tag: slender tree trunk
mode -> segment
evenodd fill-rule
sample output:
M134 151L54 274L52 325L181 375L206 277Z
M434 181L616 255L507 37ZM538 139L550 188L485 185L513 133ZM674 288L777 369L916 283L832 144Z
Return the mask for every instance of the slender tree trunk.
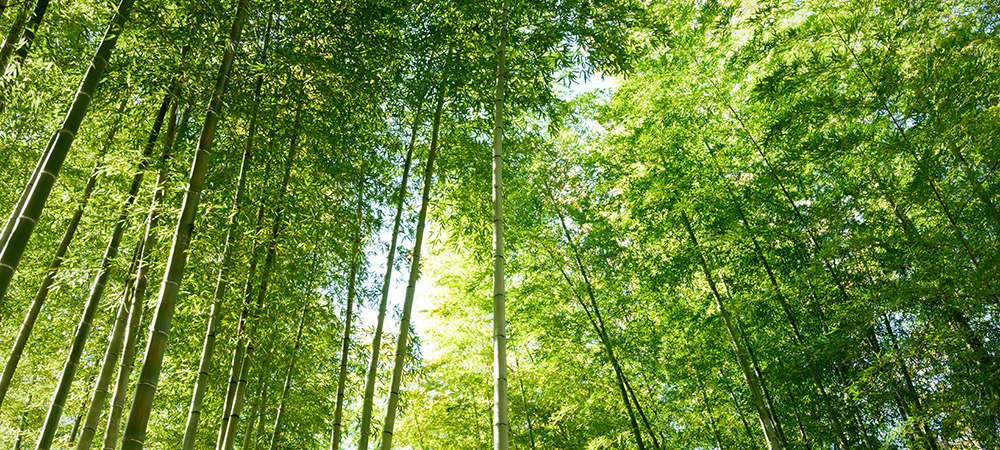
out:
M602 322L588 277L584 266L578 256L578 252L562 217L560 218L568 244L576 259L577 266L583 277L590 296L591 306L588 305L573 286L573 282L553 250L546 247L547 251L559 267L561 274L577 300L586 313L589 321L597 334L607 357L615 373L616 381L634 437L640 450L645 448L632 405L624 381L622 370L614 354L613 348L602 326Z
M88 404L90 401L89 392L88 396L83 399L78 410L77 414L73 416L73 424L67 437L67 441L71 446L75 443L80 424ZM84 384L89 384L94 381L96 374L92 374L89 380Z
M22 212L33 187L40 173L51 150L52 145L58 134L53 134L50 138L38 161L22 191L17 203L11 212L0 235L0 250L3 250L7 243L16 223Z
M797 320L794 316L769 262L765 256L755 234L751 228L740 203L735 197L730 197L733 203L756 252L766 273L787 321L793 333L794 338L801 349L812 381L834 430L842 449L846 450L852 448L851 443L847 438L842 425L830 402L829 396L811 355L806 349L808 348L799 328Z
M874 450L881 447L881 443L872 439L858 413L858 408L856 404L849 394L849 390L852 384L849 381L842 365L834 359L831 364L834 373L837 377L842 387L842 399L858 429L861 439L867 450ZM824 314L822 305L817 297L815 289L809 279L805 277L807 288L806 292L813 304L817 306L814 309L824 334L829 335L831 331L828 325Z
M764 161L772 177L777 184L783 196L808 238L811 245L811 254L820 261L844 300L851 302L855 301L854 297L848 292L844 283L828 257L824 256L821 251L821 247L811 227L805 219L789 193L783 181L778 175L763 149L754 137L740 115L735 110L727 101L727 107L737 120L753 146ZM964 242L964 238L951 217L946 205L941 198L932 179L931 182L932 186L940 204L944 209L957 233ZM871 347L871 351L877 355L881 354L877 339L870 338L873 334L873 325L867 324L869 338L865 339ZM859 422L859 427L863 429L864 425Z
M1000 232L1000 215L988 195L981 187L978 181L978 177L968 164L957 145L950 141L948 146L953 156L958 162L973 188L974 193L979 197L994 223L994 230ZM846 49L854 60L866 81L876 92L880 89L870 76L863 63L832 17L828 17L829 21ZM883 109L904 141L907 151L915 160L918 165L923 164L914 146L910 141L904 129L889 105L887 100L883 100L883 105L876 105ZM934 193L936 199L944 211L957 234L962 235L962 231L952 217L944 200L936 181L929 177L928 181ZM964 241L964 236L959 237Z
M986 209L994 224L995 229L1000 231L1000 214L991 199L989 195L981 185L979 181L979 176L963 155L960 148L955 144L953 140L948 140L948 147L954 157L960 164L961 168L972 187L974 192L980 199Z
M229 281L233 255L239 245L239 219L242 214L242 206L245 189L247 173L251 164L260 105L263 82L263 73L259 73L256 78L251 111L233 206L223 249L223 255L215 288L200 360L198 375L194 385L182 443L182 450L193 450L201 415L202 404L207 384L216 342L216 335L222 316L222 303L229 289ZM270 25L274 15L272 10L265 33L264 44L260 64L265 64L270 42Z
M19 9L12 25L0 49L0 76L4 76L6 71L7 65L15 47L19 41L29 9L30 2L25 1Z
M718 369L720 377L720 382L727 384L726 388L732 402L734 408L747 436L747 441L751 444L751 448L755 449L758 448L752 429L740 406L740 404L734 392L728 387L728 381L726 378L721 366L719 366Z
M905 391L917 414L917 422L914 426L918 428L918 434L922 435L921 440L929 450L938 450L939 447L931 429L928 425L924 416L924 406L920 396L914 384L908 367L900 349L896 335L887 317L883 314L881 318L888 334L892 346L897 356L897 362L906 385Z
M92 444L108 393L108 388L119 354L121 353L126 325L128 296L126 295L121 303L109 340L109 344L106 350L98 379L87 414L85 424L77 450L89 450ZM154 125L143 154L143 159L134 181L120 219L124 222L138 192L148 161L155 147L165 118L170 106L172 98L172 94L167 94L164 98L155 120ZM127 277L131 275L136 269L135 265L138 257L142 252L142 246L145 241L141 239L136 245L133 266L129 269ZM130 290L130 280L126 278L126 293Z
M169 106L170 96L167 94L153 123L153 128L128 192L127 196L123 203L90 292L65 365L40 434L36 450L48 450L52 444L65 401L74 379L77 367L87 341L94 317L101 299L111 271L111 263L117 257L119 246L130 211L134 204L148 164L149 157L152 153ZM105 399L101 397L100 401L102 406Z
M390 390L380 446L380 450L391 450L396 411L398 406L403 366L408 346L408 337L412 307L416 283L418 279L422 246L433 173L433 165L436 155L438 144L438 138L445 97L445 84L441 83L438 90L432 127L431 143L425 168L422 192L422 199L415 236L408 284L404 300L390 386Z
M622 381L632 399L636 409L653 443L654 448L658 450L661 448L650 422L646 416L636 395L625 373L623 372L622 377Z
M190 173L189 181L179 215L173 243L169 255L151 331L140 371L140 381L137 385L123 438L122 450L141 450L144 446L146 430L159 377L185 264L206 174L211 150L223 105L223 97L242 31L249 9L248 0L240 0L220 69L216 85L214 89Z
M715 423L714 414L705 390L702 384L697 370L692 369L696 383L698 389L702 400L702 402L706 409L706 413L708 420L709 426L719 450L725 450L722 441L721 436Z
M113 326L109 335L109 343L106 348L96 385L90 399L89 406L86 412L86 418L83 431L76 446L77 450L90 448L97 430L97 424L100 418L107 395L107 390L113 371L114 366L121 350L127 320L129 293L126 292L118 309Z
M245 351L247 327L254 307L254 283L256 279L256 272L258 263L257 244L255 240L249 251L250 259L242 294L243 302L243 307L239 318L238 327L235 338L236 342L230 364L229 377L219 433L216 443L216 449L222 446L229 419L232 412L232 405L236 394L243 357ZM265 211L267 207L267 196L266 191L262 190L259 200L254 236L258 236L263 228ZM268 141L268 153L273 152L273 134ZM270 163L266 163L264 179L268 179L270 172Z
M21 450L24 435L26 418L27 418L27 409L21 413L18 429L13 448L15 450ZM30 405L32 397L30 393L27 402Z
M229 371L229 376L219 432L216 443L216 450L221 447L225 438L225 432L228 428L228 422L232 411L232 407L239 381L239 376L246 347L246 336L248 323L253 310L254 303L253 298L254 290L253 286L256 277L257 261L256 243L250 248L250 261L244 286L242 298L244 299L236 335L236 342L230 364ZM259 233L263 225L263 217L266 207L266 195L262 192L256 220L257 225L255 235ZM265 173L270 171L269 165ZM192 434L191 439L196 438Z
M77 230L87 204L96 185L101 163L114 138L117 128L117 122L109 132L105 143L98 155L97 161L88 179L78 206L69 222L60 244L50 263L49 267L22 323L6 363L0 383L0 405L2 405L16 369L40 312L65 256ZM119 112L124 109L125 103L123 102Z
M0 50L0 76L6 75L6 70L11 56L15 48L19 43L27 15L30 9L28 1L23 1L21 6L7 35ZM0 110L2 110L2 105L0 105Z
M308 311L308 306L303 309L296 336L295 345L292 350L292 352L284 383L276 417L274 428L271 438L269 449L275 450L279 441L285 406L288 394L290 390L293 373L299 350L305 322Z
M959 310L953 306L947 304L943 306L945 318L951 323L975 358L977 363L981 365L980 369L992 373L997 364L993 356L986 348L983 341L970 325L967 317ZM896 203L889 190L876 172L872 171L875 183L879 186L883 196L890 204L901 229L907 237L916 243L926 243L926 241L908 216ZM978 260L969 247L965 246L968 254L974 267L979 270ZM935 288L944 295L945 290L939 283ZM987 288L992 290L991 286L987 281ZM919 259L921 255L912 255ZM993 297L996 302L996 296Z
M249 378L249 374L253 361L253 343L247 346L247 352L244 356L240 368L239 376L231 410L225 431L221 448L230 450L234 447L238 425L242 415L242 409L245 399L245 393Z
M394 265L396 248L401 221L402 212L405 201L408 183L408 179L419 126L424 93L421 93L415 113L411 130L411 135L404 163L404 167L396 201L396 213L394 219L392 236L388 255L386 272L383 281L376 328L372 343L372 351L366 378L361 420L361 425L358 450L368 450L370 435L374 393L379 355L381 351L381 341L392 273ZM339 440L331 444L339 446Z
M494 120L495 125L493 137L493 304L494 346L494 383L493 446L494 450L507 450L509 446L508 440L509 428L507 390L506 331L504 266L505 262L504 246L503 193L502 175L503 165L503 125L504 99L507 70L505 60L507 38L508 4L507 0L502 0L502 8L500 20L501 30L498 54Z
M523 406L526 424L528 429L530 448L534 450L536 447L533 426L528 408L528 402L522 376L517 376L521 397L521 403ZM522 368L518 362L515 353L515 362L517 369Z
M774 405L773 399L764 377L752 345L739 319L736 320L737 329L747 351L755 375L760 384L766 403L767 408L774 422L775 430L784 448L789 448L789 444L782 428L781 422L777 415L777 411Z
M629 399L627 378L613 349L613 345L604 323L589 274L582 260L578 246L572 237L564 217L559 213L560 224L579 271L583 279L593 315L591 322L599 336L605 349L608 358L616 374L617 382L639 449L643 450L645 447L635 414L632 409L632 403ZM643 414L637 400L635 400L636 408L640 413L654 442L654 447L659 447L654 434ZM570 280L565 272L564 277L569 284ZM583 299L578 299L583 305Z
M142 252L139 259L129 311L128 328L124 341L121 360L105 431L103 450L112 450L116 448L128 385L134 368L135 348L141 322L152 252L157 245L156 231L159 226L160 210L169 174L168 167L174 148L176 134L182 134L186 127L187 109L183 115L180 133L177 128L177 94L175 90L162 151L159 171L143 237ZM181 53L183 58L189 48L185 47Z
M120 35L133 5L134 0L122 0L92 60L52 144L44 165L33 185L32 189L0 255L0 303L1 305L10 285L13 276L47 200L56 179L85 116L97 85L104 73L108 61Z
M260 411L261 416L259 421L258 419L257 429L255 433L255 443L252 449L249 446L240 450L262 450L264 443L264 438L266 430L265 417L266 419L266 407ZM266 402L262 401L261 405L266 405Z
M344 396L347 378L347 362L349 355L355 291L355 286L358 264L358 253L361 241L363 193L364 185L363 181L359 183L358 199L355 219L357 223L350 256L350 275L348 281L348 291L341 352L335 412L333 427L332 450L339 450L341 435Z
M70 433L68 437L68 444L73 445L76 441L77 436L82 418L84 413L83 409L86 405L87 401L85 400L83 405L81 405L81 409L78 414L74 416L73 425L71 429Z
M282 220L283 206L276 211L267 255L265 259L265 265L257 292L257 304L253 324L249 327L245 337L246 349L241 362L239 372L240 376L236 388L230 413L220 448L226 450L231 450L235 443L236 431L241 413L249 370L251 366L255 343L256 330L259 325L259 317L263 315L268 285L273 269L277 248L277 240L282 227ZM290 141L280 195L283 203L287 191L291 172L296 153L299 137L296 130ZM295 129L298 129L301 110L300 108L295 117Z
M36 34L46 12L50 2L49 0L38 0L36 3L30 18L28 25L23 32L22 41L25 43L15 51L17 61L23 64L31 45L36 41ZM3 70L6 71L6 65Z
M254 435L255 421L259 421L262 426L264 421L263 416L268 394L267 375L270 369L269 352L266 352L262 360L264 362L258 372L258 397L254 416L247 424L243 442L240 450L251 450L254 439Z
M718 291L715 281L706 259L694 233L689 219L686 212L681 211L682 220L692 245L695 250L699 264L705 274L708 283L736 354L737 360L742 371L748 387L754 399L754 403L765 435L765 439L769 447L773 450L783 449L783 447L775 429L774 421L764 402L759 384L747 361L746 351L738 338L734 325Z
M793 411L795 415L796 420L801 439L806 450L812 450L813 446L804 428L800 413L795 403L796 402L790 402Z

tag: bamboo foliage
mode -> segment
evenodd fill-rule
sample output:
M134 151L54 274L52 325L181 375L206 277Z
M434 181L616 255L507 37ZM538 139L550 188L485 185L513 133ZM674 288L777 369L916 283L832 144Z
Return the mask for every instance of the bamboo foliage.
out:
M0 448L61 447L123 449L408 448L425 450L487 448L581 449L727 449L960 450L1000 448L997 259L1000 59L996 4L961 0L758 3L600 0L459 2L355 0L349 2L277 1L220 4L178 1L135 5L135 27L124 28L124 12L97 0L0 2L5 21L0 57L0 203L6 218L0 238L0 339L10 350L0 382ZM128 184L150 134L149 124L170 82L158 184L134 190L133 201L110 187ZM420 192L409 192L413 154L428 149ZM144 304L150 277L162 279L156 306ZM206 107L200 130L188 129L191 110ZM409 266L406 287L392 285L399 263ZM386 318L400 318L400 331L383 336ZM146 346L138 376L133 376L137 345ZM159 229L162 214L178 217L173 229ZM86 342L95 327L108 342Z

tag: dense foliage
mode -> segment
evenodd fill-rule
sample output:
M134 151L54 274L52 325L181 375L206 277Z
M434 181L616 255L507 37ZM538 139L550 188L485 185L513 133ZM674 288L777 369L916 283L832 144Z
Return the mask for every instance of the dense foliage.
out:
M43 191L46 173L34 179L35 164L67 148L40 216L15 220L0 246L0 342L11 379L0 382L0 449L79 447L88 432L102 446L108 426L119 427L108 442L143 435L146 448L333 448L333 429L342 427L342 448L357 448L384 270L394 270L383 336L376 346L372 442L381 439L404 293L422 203L428 210L417 297L424 299L405 354L392 446L419 450L492 448L494 421L491 159L495 104L503 111L509 443L518 449L1000 449L1000 311L997 192L1000 173L1000 8L995 1L676 2L632 0L458 1L389 0L192 2L188 0L103 2L0 2L0 23L9 36L0 57L0 211L20 213L19 198ZM396 209L401 204L400 247L387 262ZM590 93L573 87L585 79L613 81ZM89 101L77 131L69 128L82 99ZM506 99L494 96L499 72L506 74ZM94 398L100 420L88 431L87 413ZM336 417L339 377L343 379L343 421ZM85 73L107 63L87 92ZM118 367L125 368L122 396L115 395ZM167 343L158 368L155 339ZM123 417L109 421L114 397ZM146 263L149 289L138 286Z

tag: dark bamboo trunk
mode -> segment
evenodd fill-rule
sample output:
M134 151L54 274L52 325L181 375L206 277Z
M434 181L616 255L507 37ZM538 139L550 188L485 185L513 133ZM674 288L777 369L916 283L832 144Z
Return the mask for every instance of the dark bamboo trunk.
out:
M236 342L229 367L229 380L226 386L226 393L219 432L216 442L216 449L220 448L224 441L229 419L232 412L232 407L239 381L240 367L242 363L246 345L246 337L248 322L253 311L256 275L258 256L255 243L250 250L250 260L242 294L243 302L236 335ZM263 226L263 218L266 208L266 195L262 192L256 220L255 236L260 232ZM185 440L190 439L193 447L196 434L185 434ZM270 172L270 167L268 166L265 172Z
M726 390L733 404L733 407L743 427L747 437L747 441L751 443L751 448L756 449L758 448L753 430L742 409L740 403L732 389L728 385L728 381L721 367L719 365L718 370L720 377L720 382L726 384Z
M94 391L81 437L76 450L89 450L92 444L108 393L108 389L115 364L121 352L126 328L128 295L126 295L119 307L115 322L109 337L109 341ZM143 160L134 183L120 219L124 221L129 210L135 201L148 161L155 147L164 121L170 106L172 98L172 94L167 94L161 104L143 154ZM132 265L126 275L125 291L129 293L131 284L128 278L135 271L139 255L143 252L142 247L144 240L140 239L136 245Z
M752 344L739 319L736 319L737 329L747 351L755 375L759 382L765 398L766 406L774 422L775 430L784 448L790 448L782 427L777 411L774 405L773 397L770 392L761 369Z
M11 56L20 39L30 6L30 2L23 1L6 36L0 49L0 76L4 76ZM0 114L2 114L5 104L5 98L6 93L0 93ZM0 239L0 248L2 248L4 239Z
M697 370L692 369L696 383L696 386L699 391L703 405L705 406L707 419L710 430L712 433L717 446L721 450L725 450L718 428L715 422L714 414L706 392L702 384Z
M27 25L23 31L23 35L21 40L25 43L15 51L16 59L19 63L23 63L26 58L31 45L35 42L38 29L44 17L50 2L49 0L38 0L35 5ZM6 71L6 65L2 68Z
M536 449L534 430L530 412L528 408L528 401L523 381L523 377L519 376L517 377L521 396L521 404L524 411L526 424L528 430L530 447L532 450ZM515 363L516 367L520 368L520 365L515 356Z

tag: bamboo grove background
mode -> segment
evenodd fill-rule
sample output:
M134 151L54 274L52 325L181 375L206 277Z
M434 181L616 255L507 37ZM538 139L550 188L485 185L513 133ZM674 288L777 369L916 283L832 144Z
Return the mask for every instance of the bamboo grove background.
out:
M135 331L134 362L118 434L125 434L160 289L196 150L206 146L206 114L218 117L176 306L145 432L146 448L181 449L209 321L218 326L196 433L188 435L193 449L218 445L234 349L251 353L242 407L228 448L357 448L360 438L381 444L402 304L422 202L428 202L418 292L434 302L404 353L392 446L420 450L491 448L493 423L491 148L500 43L505 43L504 159L509 445L526 449L1000 449L1000 405L997 176L1000 163L1000 6L995 1L689 2L626 0L439 2L398 0L276 1L137 1L126 16L127 3L37 0L0 3L0 30L11 35L0 57L6 68L0 89L0 210L12 211L51 135L59 128L101 43L121 32L19 266L0 302L0 341L5 361L42 280L52 274L51 287L0 405L0 448L77 448L86 432L103 445L118 363L96 429L84 427L111 330L131 293L148 217L160 217L148 241L149 280ZM96 277L109 274L57 420L44 425ZM360 427L375 324L387 264L394 284L375 365L373 419L364 434ZM117 257L101 263L144 151L150 156L125 218ZM83 207L78 229L57 271L48 268L75 211ZM614 76L614 88L568 95L568 82ZM395 209L401 199L400 244L393 261L386 262ZM340 366L345 374L341 417L336 417ZM224 93L215 88L228 60L232 62ZM213 310L221 270L229 287ZM354 316L350 340L343 339L349 309Z

